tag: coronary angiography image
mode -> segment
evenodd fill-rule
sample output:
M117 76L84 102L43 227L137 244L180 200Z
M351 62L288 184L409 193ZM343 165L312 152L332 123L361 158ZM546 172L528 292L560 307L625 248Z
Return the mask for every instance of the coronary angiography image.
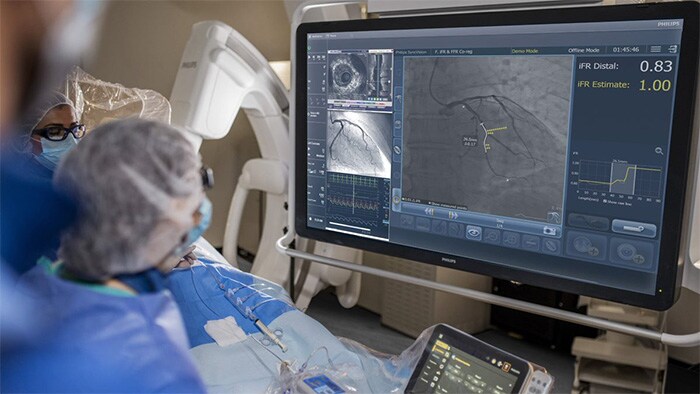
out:
M329 54L329 63L328 82L329 90L328 95L329 99L364 100L370 97L391 98L392 57L390 53L376 53L360 52L355 53Z
M569 56L501 56L499 57L409 58L405 60L404 109L404 135L402 195L414 199L460 206L472 211L560 224L563 200L573 59Z
M390 143L391 133L391 115L371 112L337 111L328 111L327 141L326 158L328 171L385 178L390 178L391 152Z

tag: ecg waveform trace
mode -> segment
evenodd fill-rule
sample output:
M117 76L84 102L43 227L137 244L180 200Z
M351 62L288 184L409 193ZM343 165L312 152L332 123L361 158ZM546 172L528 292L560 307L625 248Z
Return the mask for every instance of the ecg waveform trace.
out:
M334 222L371 228L379 228L386 214L383 206L388 205L388 193L384 184L380 185L380 179L360 175L336 173L328 173L326 207L328 218L333 218Z
M377 188L378 184L378 180L375 178L364 176L350 174L334 173L329 173L328 179L329 183L345 184L366 187Z
M617 194L632 195L643 197L658 198L661 194L661 183L662 169L658 167L620 162L607 162L588 160L581 160L579 166L578 188L581 190L587 190L601 192L607 192Z
M365 200L357 198L354 198L354 196L334 196L328 198L329 204L346 207L350 207L354 210L356 209L360 210L373 211L377 211L379 208L379 204L377 201Z
M357 219L359 218L349 218L344 216L332 215L327 217L328 221L338 222L342 222L356 226L367 227L376 227L376 221Z

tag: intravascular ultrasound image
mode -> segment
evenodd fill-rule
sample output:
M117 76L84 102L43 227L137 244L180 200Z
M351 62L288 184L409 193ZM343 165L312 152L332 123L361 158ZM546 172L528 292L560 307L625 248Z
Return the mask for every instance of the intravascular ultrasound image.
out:
M328 82L329 90L328 99L365 100L372 98L391 99L392 53L375 53L361 52L355 53L329 54L329 65Z
M336 111L328 111L327 142L327 171L385 178L390 178L391 152L390 144L391 132L391 115L371 112Z

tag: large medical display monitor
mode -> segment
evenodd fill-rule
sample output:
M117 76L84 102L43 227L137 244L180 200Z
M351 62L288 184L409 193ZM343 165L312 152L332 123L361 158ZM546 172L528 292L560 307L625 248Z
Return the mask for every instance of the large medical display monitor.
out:
M658 309L668 308L676 298L683 214L690 154L698 52L698 3L667 4L510 12L304 24L297 30L296 131L296 230L302 236L510 280Z

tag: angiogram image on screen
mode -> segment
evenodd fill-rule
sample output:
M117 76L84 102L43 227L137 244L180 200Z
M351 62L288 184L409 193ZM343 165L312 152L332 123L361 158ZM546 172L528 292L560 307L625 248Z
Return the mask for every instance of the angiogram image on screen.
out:
M564 190L572 76L572 56L499 56L495 57L414 57L405 59L404 99L404 140L402 182L402 196L411 200L458 206L476 212L560 224Z
M328 53L329 62L328 83L329 88L328 99L356 100L366 100L370 98L378 98L391 99L392 53L370 53L364 50L363 52L341 53Z
M328 111L328 119L326 143L327 147L326 151L327 171L332 172L386 178L390 178L391 162L390 140L391 132L391 114L367 112L339 111Z

